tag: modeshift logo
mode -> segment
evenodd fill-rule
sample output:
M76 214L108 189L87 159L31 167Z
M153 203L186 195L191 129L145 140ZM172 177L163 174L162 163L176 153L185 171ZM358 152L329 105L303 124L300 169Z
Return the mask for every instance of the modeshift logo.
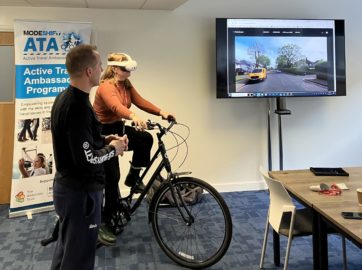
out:
M24 53L28 53L37 54L42 53L44 54L52 52L58 52L59 50L57 39L61 34L61 32L57 31L30 30L24 30L22 35L27 36L27 37L24 48Z
M49 31L27 30L23 31L24 36L27 36L24 47L23 51L24 55L64 55L71 49L79 45L83 44L80 34L73 32L64 32L64 33L57 31Z

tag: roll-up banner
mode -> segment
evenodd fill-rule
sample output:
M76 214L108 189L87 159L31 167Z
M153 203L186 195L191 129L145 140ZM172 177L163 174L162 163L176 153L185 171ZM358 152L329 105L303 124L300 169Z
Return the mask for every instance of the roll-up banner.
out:
M70 49L81 44L90 44L91 23L75 22L14 20L16 86L15 101L15 117L14 148L11 195L9 214L10 217L25 215L30 216L34 213L51 210L53 209L53 180L55 171L50 124L50 113L55 97L69 85L69 78L65 65L65 57Z

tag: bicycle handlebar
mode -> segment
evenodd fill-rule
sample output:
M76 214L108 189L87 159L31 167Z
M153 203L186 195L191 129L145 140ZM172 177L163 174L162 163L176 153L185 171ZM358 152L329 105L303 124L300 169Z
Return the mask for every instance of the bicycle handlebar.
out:
M160 123L152 121L149 118L146 123L147 128L145 129L149 130L152 130L156 128L157 127L163 134L168 132L172 127L174 124L178 124L177 123L174 117L170 115L169 115L166 120L170 123L168 127L165 127L160 124ZM135 126L134 122L132 122L131 126Z
M160 124L160 123L149 120L146 122L147 128L147 130L152 130L156 128L157 127L160 131L162 135L166 133L171 129L174 124L178 124L172 116L169 116L167 120L168 120L169 124L170 123L168 127L165 127Z

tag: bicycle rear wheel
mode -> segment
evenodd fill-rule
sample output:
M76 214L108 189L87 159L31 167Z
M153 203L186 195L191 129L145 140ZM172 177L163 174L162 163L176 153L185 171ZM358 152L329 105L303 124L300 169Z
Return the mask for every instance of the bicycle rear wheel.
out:
M202 180L190 177L181 177L171 182L175 192L184 190L186 186L198 187L202 188L203 192L199 197L196 203L183 206L179 203L180 208L167 204L167 196L169 199L171 190L168 184L162 185L154 196L153 200L150 205L150 218L155 236L158 243L167 256L180 265L191 268L203 268L211 266L220 260L226 252L230 244L232 235L232 219L228 208L224 200L218 192L210 185ZM180 209L186 218L186 220L181 216ZM191 215L187 213L186 207Z

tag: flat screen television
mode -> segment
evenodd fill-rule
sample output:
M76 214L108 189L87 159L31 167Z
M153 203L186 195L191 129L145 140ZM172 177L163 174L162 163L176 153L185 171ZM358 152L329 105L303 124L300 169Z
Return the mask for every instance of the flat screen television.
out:
M320 96L346 96L346 78L344 20L324 19L248 19L216 18L216 58L217 80L217 98L248 98L271 97Z

